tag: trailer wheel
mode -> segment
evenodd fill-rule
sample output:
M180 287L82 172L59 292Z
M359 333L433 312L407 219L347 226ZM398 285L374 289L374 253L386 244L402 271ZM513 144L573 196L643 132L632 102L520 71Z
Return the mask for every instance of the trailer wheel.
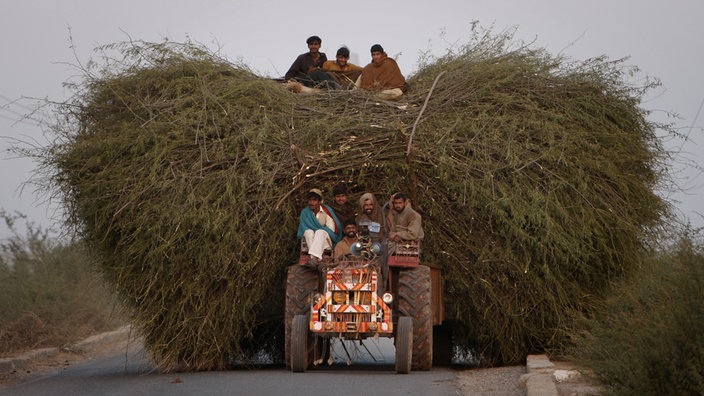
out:
M287 368L291 368L290 366L291 358L290 353L292 326L295 315L307 315L311 308L310 297L318 288L318 272L314 270L301 265L296 265L288 266L285 309L284 321L285 333L284 360Z
M411 366L413 350L413 323L411 317L399 317L397 325L395 337L395 360L395 369L398 374L407 374L411 371Z
M400 316L407 316L413 318L413 353L412 370L430 370L433 362L433 325L431 299L431 279L429 267L422 265L416 268L400 271L398 285L398 307Z
M291 356L291 370L294 372L303 372L307 369L309 362L309 342L308 315L296 315L293 320L292 327L290 352Z

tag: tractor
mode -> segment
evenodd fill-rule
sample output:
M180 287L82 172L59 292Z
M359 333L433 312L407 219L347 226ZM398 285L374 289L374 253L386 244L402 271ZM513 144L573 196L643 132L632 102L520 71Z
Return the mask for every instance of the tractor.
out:
M398 244L393 254L385 254L385 248L377 238L380 225L376 223L359 224L358 242L352 245L350 255L334 261L329 251L324 253L322 271L303 266L309 258L305 241L301 240L301 250L298 263L288 267L285 316L285 362L293 372L302 372L326 362L331 363L330 342L333 338L358 341L361 345L366 338L393 337L395 348L395 369L397 373L408 373L412 370L430 370L433 363L433 326L443 323L441 271L421 264L420 241L410 241Z

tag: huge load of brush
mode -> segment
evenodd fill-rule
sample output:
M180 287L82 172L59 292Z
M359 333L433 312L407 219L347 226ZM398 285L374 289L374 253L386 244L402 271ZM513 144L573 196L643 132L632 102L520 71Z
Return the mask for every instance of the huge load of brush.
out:
M344 181L350 188L353 202L363 192L374 192L382 202L394 191L408 191L415 208L423 215L425 234L423 261L444 271L446 324L454 329L453 344L493 364L517 364L529 353L564 348L579 316L589 313L614 280L636 270L646 241L655 233L669 206L653 192L663 173L664 152L640 102L648 87L628 84L629 70L622 62L599 58L573 63L539 49L513 45L510 36L487 34L442 57L426 60L409 80L410 91L397 102L380 101L368 92L330 90L314 95L291 94L280 85L195 44L131 42L104 47L105 64L88 70L74 88L75 96L58 107L54 143L41 152L52 189L65 203L68 222L96 251L101 272L118 293L153 357L164 370L204 370L225 368L232 357L281 356L286 267L297 262L296 226L308 189L322 188L330 201L331 186Z

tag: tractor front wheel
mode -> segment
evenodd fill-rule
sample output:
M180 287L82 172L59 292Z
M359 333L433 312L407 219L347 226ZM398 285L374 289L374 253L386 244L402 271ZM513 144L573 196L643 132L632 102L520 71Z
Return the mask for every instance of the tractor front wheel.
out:
M399 374L408 374L411 369L413 346L413 323L411 317L399 317L397 325L395 339L395 357L396 359L395 364L396 372Z
M308 337L308 319L307 315L296 315L293 320L292 327L290 352L291 358L291 370L294 372L303 372L307 369L309 356L308 349Z
M289 369L291 360L290 351L293 320L296 315L304 315L309 313L311 308L311 295L318 290L318 282L319 276L318 272L302 265L296 264L288 267L286 294L284 321L285 332L284 359L286 365Z

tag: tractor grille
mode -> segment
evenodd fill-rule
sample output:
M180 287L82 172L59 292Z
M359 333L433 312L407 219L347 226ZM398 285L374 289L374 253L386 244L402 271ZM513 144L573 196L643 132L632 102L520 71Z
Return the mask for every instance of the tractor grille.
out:
M372 315L364 313L365 314L349 313L344 313L340 314L335 314L333 320L333 321L338 322L355 323L368 322L372 322Z

